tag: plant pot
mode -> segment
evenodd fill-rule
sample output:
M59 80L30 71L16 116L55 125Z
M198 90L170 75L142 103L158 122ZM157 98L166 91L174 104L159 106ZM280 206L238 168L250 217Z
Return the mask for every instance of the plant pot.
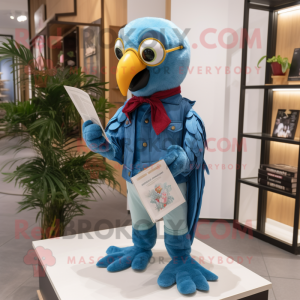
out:
M282 76L286 74L282 72L282 68L281 66L278 62L275 62L271 63L271 65L272 71L274 76Z

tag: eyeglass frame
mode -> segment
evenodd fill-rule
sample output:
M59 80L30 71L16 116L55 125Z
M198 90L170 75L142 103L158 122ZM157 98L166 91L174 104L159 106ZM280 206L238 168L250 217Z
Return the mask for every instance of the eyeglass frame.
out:
M134 48L129 48L125 50L125 48L123 40L121 38L117 38L115 42L116 45L117 40L120 40L123 46L124 51L123 55L128 51L134 51L137 56L141 62L148 66L153 67L160 65L165 60L166 54L174 51L183 49L184 48L183 45L178 46L170 49L166 49L161 41L155 38L149 37L151 38L147 38L141 41L137 52ZM154 65L153 64L149 64L142 59L140 53L140 48L144 41L146 41L147 40L154 40L160 43L164 52L164 55L161 61L158 63Z

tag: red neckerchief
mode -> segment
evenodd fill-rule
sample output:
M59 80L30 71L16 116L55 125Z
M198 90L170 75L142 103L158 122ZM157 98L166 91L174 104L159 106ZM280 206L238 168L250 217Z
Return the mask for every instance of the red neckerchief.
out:
M151 107L151 117L152 125L156 135L159 135L162 131L166 129L171 122L161 101L161 99L169 98L170 97L181 93L181 89L179 85L178 87L171 89L154 93L154 94L148 97L140 97L134 96L127 102L122 111L131 122L130 114L137 108L144 103L149 103Z

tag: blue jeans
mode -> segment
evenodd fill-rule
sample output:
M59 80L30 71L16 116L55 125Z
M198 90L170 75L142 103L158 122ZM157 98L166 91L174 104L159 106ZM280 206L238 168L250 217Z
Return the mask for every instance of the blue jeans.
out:
M149 229L154 226L154 224L148 214L142 203L138 194L133 184L126 182L128 194L127 195L132 220L133 228L137 230L145 230ZM164 231L170 235L182 235L188 233L187 216L187 203L185 202L179 206L163 217L164 221ZM179 183L178 186L184 197L186 200L186 183Z

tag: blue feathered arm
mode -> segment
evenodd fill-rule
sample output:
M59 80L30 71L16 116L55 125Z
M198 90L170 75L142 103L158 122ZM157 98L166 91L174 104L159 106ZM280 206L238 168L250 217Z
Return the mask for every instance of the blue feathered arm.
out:
M123 124L126 118L125 114L122 113L123 105L110 120L107 125L105 130L107 136L111 143L108 143L102 135L102 131L99 125L91 123L93 121L88 121L84 122L82 129L84 139L89 149L94 152L98 153L107 158L118 162L123 165L124 138L124 128Z

